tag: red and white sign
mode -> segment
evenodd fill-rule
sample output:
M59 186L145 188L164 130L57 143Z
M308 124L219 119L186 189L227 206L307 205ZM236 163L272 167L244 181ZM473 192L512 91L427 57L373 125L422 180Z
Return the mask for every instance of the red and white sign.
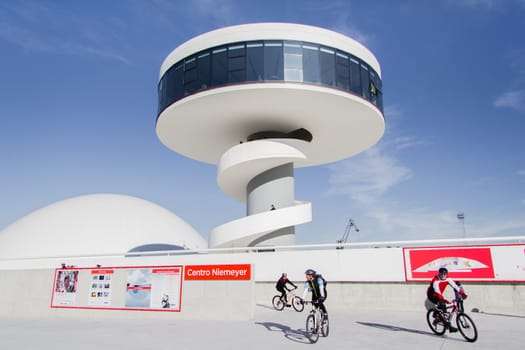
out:
M448 269L450 278L454 279L469 280L493 280L495 276L493 261L490 247L439 247L417 248L404 248L403 253L404 253L406 276L407 281L414 281L429 280L437 274L439 268L444 267Z
M232 264L230 265L189 265L185 266L184 280L251 280L251 264Z
M437 272L440 267L445 267L449 270L449 278L467 281L515 282L525 282L525 244L503 244L499 245L473 246L403 248L406 281L429 281Z

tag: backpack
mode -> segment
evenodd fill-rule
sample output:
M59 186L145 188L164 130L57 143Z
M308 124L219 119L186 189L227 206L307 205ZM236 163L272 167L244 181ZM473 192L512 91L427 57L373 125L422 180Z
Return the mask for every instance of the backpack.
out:
M321 274L317 274L316 276L315 274L315 278L321 278L323 282L325 289L326 287L328 282L325 279Z

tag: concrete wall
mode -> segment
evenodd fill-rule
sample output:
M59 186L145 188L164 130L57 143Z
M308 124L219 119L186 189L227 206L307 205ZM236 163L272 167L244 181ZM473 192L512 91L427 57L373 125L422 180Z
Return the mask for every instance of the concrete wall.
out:
M17 317L85 317L89 315L95 317L145 317L189 319L252 319L256 304L271 305L271 298L277 293L273 285L282 272L287 272L290 278L300 284L301 294L305 268L315 268L329 281L327 307L345 310L380 309L424 310L425 291L429 282L405 282L403 248L336 249L332 247L301 250L297 248L264 252L246 251L209 251L198 254L186 252L182 254L129 257L117 256L107 256L52 258L10 261L6 260L0 261L0 280L3 286L0 290L0 316ZM183 295L180 312L166 312L114 310L73 309L51 308L51 301L55 270L62 261L80 268L91 267L101 263L105 267L132 266L148 266L242 264L252 264L252 279L248 281L183 281ZM465 304L467 311L476 308L484 312L525 316L525 283L521 282L467 282L463 283L469 297ZM513 261L509 259L508 264L515 266Z
M73 318L82 317L111 318L134 318L199 319L236 319L243 320L253 318L254 281L184 281L183 290L183 300L180 312L138 311L132 310L109 310L78 308L52 308L51 303L54 280L54 270L40 269L38 270L0 270L0 280L4 286L0 290L0 317L30 318L35 317L66 317Z
M328 309L346 310L350 312L354 310L411 310L424 312L425 306L427 283L379 282L335 282L328 285L328 297L326 303ZM487 313L503 314L525 316L525 284L462 283L469 297L464 303L465 309L468 313L475 308ZM269 305L271 301L271 297L277 293L274 287L274 283L268 282L266 283L256 283L255 290L255 296L256 304ZM301 284L297 291L300 296L303 289ZM449 294L449 298L453 300L453 295Z
M180 319L252 319L256 305L271 306L271 299L277 292L274 287L275 282L203 281L184 281L181 312L166 312L114 310L73 309L51 308L51 298L55 270L38 269L40 270L0 270L0 278L4 287L0 289L0 317L74 317L120 318L125 317ZM335 282L329 281L327 307L346 311L371 309L408 310L424 310L426 283L383 282ZM466 311L475 308L487 313L505 314L525 316L525 285L514 283L463 283L469 297L465 302ZM297 292L301 296L303 288L302 281L295 281L299 288Z

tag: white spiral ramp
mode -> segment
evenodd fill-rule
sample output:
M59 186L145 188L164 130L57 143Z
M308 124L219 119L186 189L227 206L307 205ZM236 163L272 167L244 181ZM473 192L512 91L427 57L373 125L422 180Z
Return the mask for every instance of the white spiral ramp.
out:
M292 139L265 139L242 143L230 148L221 156L217 169L217 182L222 191L247 205L247 216L224 224L214 228L210 233L209 244L210 248L218 248L248 246L269 246L294 244L295 237L294 232L294 226L312 221L311 203L296 201L293 197L294 190L293 177L294 164L301 164L308 159L305 154L309 146L309 142Z

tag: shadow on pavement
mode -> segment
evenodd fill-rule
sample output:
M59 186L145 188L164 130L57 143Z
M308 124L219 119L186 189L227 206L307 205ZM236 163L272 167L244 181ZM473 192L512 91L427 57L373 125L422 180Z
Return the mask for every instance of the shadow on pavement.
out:
M302 330L297 329L297 330L293 329L289 326L273 322L255 322L255 324L261 325L265 327L268 331L273 332L279 332L283 333L284 337L292 341L300 343L310 343L309 339L307 338L306 333Z
M366 326L373 327L386 330L398 332L399 331L411 333L425 335L434 337L438 335L435 335L434 333L426 331L422 331L420 330L407 328L391 325L377 323L356 321L356 323ZM446 338L449 339L451 338Z
M274 310L273 306L270 306L262 304L256 304L256 306L263 308Z
M525 316L516 315L506 314L496 313L492 313L481 311L477 309L473 309L472 312L475 313L492 316L497 316L515 318L525 318Z

